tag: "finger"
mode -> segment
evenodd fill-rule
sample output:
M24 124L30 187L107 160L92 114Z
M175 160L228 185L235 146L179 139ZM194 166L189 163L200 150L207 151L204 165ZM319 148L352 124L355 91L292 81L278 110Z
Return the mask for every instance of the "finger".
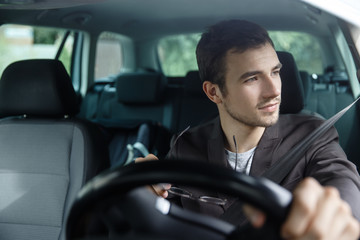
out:
M171 187L171 184L163 183L159 184L152 185L153 190L155 194L164 198L167 198L168 196L168 191Z
M328 231L330 237L331 236L334 240L340 239L344 240L349 239L358 239L359 234L358 231L359 224L357 222L350 214L346 214L342 212L341 207L331 223L330 227Z
M160 160L153 154L148 154L146 157L142 158L136 158L135 161L136 163L140 162L151 161L156 160Z
M259 210L249 205L245 204L243 208L245 214L251 223L255 228L261 228L265 222L266 218L266 215L262 212Z
M322 195L319 199L315 213L314 217L312 219L309 223L309 227L304 236L311 239L338 239L339 234L341 234L343 230L344 226L344 221L349 215L349 210L342 210L348 213L343 213L338 209L341 209L343 202L340 198L339 192L335 188L331 187L325 187ZM342 219L343 223L338 224L338 219Z
M283 238L296 238L303 235L306 231L308 227L309 223L313 217L316 211L318 201L322 194L322 188L319 183L315 180L311 178L306 178L296 188L293 193L293 202L290 209L289 213L281 229L281 234Z
M157 186L157 188L164 190L169 190L170 189L172 185L168 183L160 183L153 186Z
M154 185L148 185L147 188L156 195L161 196L162 196L162 194L161 190L160 190Z
M331 239L337 240L338 239L346 240L347 239L359 239L359 234L360 228L359 223L352 215L351 209L349 205L345 201L341 200L339 194L337 194L338 198L337 203L333 201L329 201L331 206L329 207L336 210L333 216L328 216L330 220L326 221L328 222L323 221L323 225L328 224L328 228L322 231L317 230L317 231L311 235L316 238ZM318 224L315 219L314 225ZM331 211L330 209L326 212ZM317 219L320 221L322 219Z
M360 223L355 218L351 217L351 219L344 230L343 231L341 237L341 239L347 240L356 239L360 239ZM340 239L339 237L338 239Z

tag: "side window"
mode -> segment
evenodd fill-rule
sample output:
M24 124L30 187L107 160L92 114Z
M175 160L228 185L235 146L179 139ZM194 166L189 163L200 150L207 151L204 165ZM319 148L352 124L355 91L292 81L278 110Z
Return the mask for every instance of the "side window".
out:
M197 44L200 38L201 34L188 34L184 35L179 35L166 37L160 40L158 46L158 53L161 66L163 71L166 76L184 76L188 71L193 70L197 70L197 65L195 52Z
M286 51L292 53L299 69L300 70L306 71L311 74L323 74L324 68L322 58L322 54L320 44L318 40L314 37L309 34L301 32L272 31L270 31L269 34L274 43L276 50L281 51Z
M58 59L63 63L69 74L70 76L71 74L72 56L74 48L74 32L70 32L68 36L62 36L62 39L60 40L64 40L64 37L66 37L63 48L60 50L59 57Z
M99 37L97 43L96 55L95 62L95 81L105 80L111 78L111 76L115 75L119 73L123 65L123 56L121 42L121 35L115 33L107 32L103 32Z
M42 58L53 59L55 58L66 33L66 30L62 29L43 27L37 27L21 25L5 24L0 27L0 72L2 72L11 62L28 59L38 59ZM69 74L71 74L71 59L73 48L73 37L71 33L67 38L61 51L59 59L62 61Z

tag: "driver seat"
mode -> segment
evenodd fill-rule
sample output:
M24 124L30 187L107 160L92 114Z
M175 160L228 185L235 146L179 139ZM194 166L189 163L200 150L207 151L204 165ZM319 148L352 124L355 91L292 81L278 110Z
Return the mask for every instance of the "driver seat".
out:
M97 126L85 121L74 118L79 110L78 98L73 88L70 78L61 62L56 60L26 60L13 63L6 68L0 81L0 190L0 239L5 240L35 239L40 240L65 239L64 227L69 210L79 189L90 179L109 165L107 149Z

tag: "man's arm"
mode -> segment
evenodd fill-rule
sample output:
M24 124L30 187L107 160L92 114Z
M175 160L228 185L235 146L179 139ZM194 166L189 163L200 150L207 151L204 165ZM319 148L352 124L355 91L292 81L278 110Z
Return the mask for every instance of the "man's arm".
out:
M305 175L314 178L323 186L331 186L337 189L342 200L346 201L350 206L354 217L360 220L360 178L355 165L347 159L346 155L338 142L338 135L336 129L332 128L311 147L305 156L309 160L305 169Z

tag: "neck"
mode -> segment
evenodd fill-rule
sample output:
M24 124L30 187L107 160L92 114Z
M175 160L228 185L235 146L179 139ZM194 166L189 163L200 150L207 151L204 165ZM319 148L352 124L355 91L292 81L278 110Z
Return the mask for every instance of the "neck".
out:
M225 148L233 152L245 152L257 146L265 130L265 127L255 127L246 125L235 120L228 122L224 120L220 116L221 126L223 131L225 135ZM234 141L234 135L236 141L237 149L236 149Z

